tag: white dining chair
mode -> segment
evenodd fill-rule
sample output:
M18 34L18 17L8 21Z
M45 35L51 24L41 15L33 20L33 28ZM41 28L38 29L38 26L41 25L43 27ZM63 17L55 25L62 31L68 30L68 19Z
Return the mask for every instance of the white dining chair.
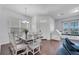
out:
M27 54L26 48L27 50L27 45L26 44L21 42L21 40L18 40L21 38L18 38L12 33L9 33L9 38L10 42L12 45L10 48L12 52L10 53L16 55L17 55L19 51L23 51L22 50L24 51L21 53L18 54L25 54L26 53ZM17 40L15 39L17 38Z
M31 36L30 39L31 40L32 40L28 45L29 49L30 47L30 52L34 55L39 52L40 53L41 53L40 49L41 43L41 39L38 35L38 34L33 35L35 34L31 35L29 36ZM36 52L35 50L36 48ZM29 39L28 38L28 40L29 40Z

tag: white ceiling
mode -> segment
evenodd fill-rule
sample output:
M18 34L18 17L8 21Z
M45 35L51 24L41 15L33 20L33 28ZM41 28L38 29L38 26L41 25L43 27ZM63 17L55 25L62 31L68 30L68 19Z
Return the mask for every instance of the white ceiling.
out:
M27 8L26 13L28 15L34 16L35 15L46 15L51 16L57 19L60 18L67 17L79 14L79 13L75 13L74 15L74 13L70 13L71 10L75 8L79 7L79 5L77 4L13 4L9 5L11 4L7 5L9 4L3 6L9 9L17 12L23 14L25 14L25 8Z

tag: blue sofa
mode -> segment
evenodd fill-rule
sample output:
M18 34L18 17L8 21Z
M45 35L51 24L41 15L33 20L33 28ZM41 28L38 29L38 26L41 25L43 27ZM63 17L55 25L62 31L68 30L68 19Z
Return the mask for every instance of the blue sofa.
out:
M60 46L57 52L58 55L79 55L79 45L77 45L69 40L68 38L65 38L63 41L62 45Z

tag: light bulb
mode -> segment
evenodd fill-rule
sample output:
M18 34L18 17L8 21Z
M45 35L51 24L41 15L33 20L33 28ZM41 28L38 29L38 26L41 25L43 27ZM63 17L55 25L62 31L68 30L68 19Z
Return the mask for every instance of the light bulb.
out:
M23 23L29 23L29 22L25 20L23 21L21 22Z

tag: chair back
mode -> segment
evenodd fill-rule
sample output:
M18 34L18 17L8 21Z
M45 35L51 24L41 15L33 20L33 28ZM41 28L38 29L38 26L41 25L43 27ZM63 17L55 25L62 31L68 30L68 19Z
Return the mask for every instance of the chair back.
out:
M16 43L14 35L15 34L9 33L9 40L12 45L13 48L16 49L17 49Z

